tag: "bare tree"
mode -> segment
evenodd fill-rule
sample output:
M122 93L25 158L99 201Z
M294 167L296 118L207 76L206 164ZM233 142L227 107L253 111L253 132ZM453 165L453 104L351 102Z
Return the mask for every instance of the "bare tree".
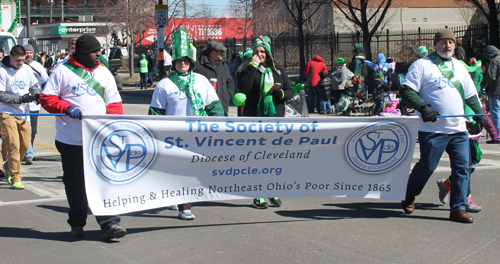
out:
M271 1L267 2L263 1L254 1L253 6L253 33L257 36L264 35L268 36L272 39L274 39L283 33L288 31L290 27L290 22L280 17L281 14L287 14L286 6L280 1ZM273 12L269 12L270 9Z
M243 38L243 49L247 48L246 47L248 35L252 28L252 15L253 9L252 0L230 0L231 16L238 18L242 18L241 22L237 22L233 25L229 26L237 32L242 32Z
M456 12L463 20L467 25L476 24L480 23L481 21L482 14L480 10L474 5L468 2L460 0L458 1L455 0L458 6L458 8L456 8Z
M207 41L212 38L218 34L217 29L213 27L211 21L215 16L215 9L208 5L203 2L203 3L196 8L197 12L195 13L195 17L202 19L202 31L201 31L204 35L204 37Z
M392 3L392 0L330 0L338 9L343 14L345 18L353 23L360 28L363 34L363 48L367 59L371 60L372 56L371 50L370 48L372 36L378 31L385 18Z
M304 34L304 26L317 12L327 1L323 0L295 0L290 2L289 0L283 0L281 1L286 7L286 9L291 17L297 29L299 49L300 80L305 80L304 72L305 64L305 57ZM270 0L260 0L264 5L268 5L276 1Z
M102 9L98 15L101 21L106 22L107 27L115 31L124 33L124 40L128 47L129 65L130 77L134 77L134 47L141 42L144 36L142 35L144 28L156 28L154 17L154 7L158 2L155 0L108 0L105 8ZM174 14L182 5L183 0L167 0L167 5L169 5L169 14ZM138 33L140 37L136 39Z
M490 38L490 44L493 45L498 46L499 42L499 23L498 16L500 12L500 2L497 0L455 0L458 2L463 2L470 3L476 6L484 16L487 20L489 25L490 31L489 40Z

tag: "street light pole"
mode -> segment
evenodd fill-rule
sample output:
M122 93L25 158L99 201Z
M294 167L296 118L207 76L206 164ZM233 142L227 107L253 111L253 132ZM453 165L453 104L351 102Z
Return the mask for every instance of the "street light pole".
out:
M164 26L162 25L158 27L157 32L157 38L158 56L159 76L160 80L164 78L165 77L164 60L164 42L165 44L164 35ZM159 0L158 4L163 6L163 0ZM168 4L168 0L167 1L167 6Z

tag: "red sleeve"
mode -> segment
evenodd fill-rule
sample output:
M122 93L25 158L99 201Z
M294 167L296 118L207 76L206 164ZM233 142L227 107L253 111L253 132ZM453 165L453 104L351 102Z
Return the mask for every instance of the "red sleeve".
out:
M116 103L111 103L106 106L106 114L119 114L123 115L124 114L122 104L122 102L118 102Z
M69 106L66 101L61 101L58 96L54 95L50 95L42 94L40 96L40 101L41 105L47 112L52 113L66 113L66 111Z

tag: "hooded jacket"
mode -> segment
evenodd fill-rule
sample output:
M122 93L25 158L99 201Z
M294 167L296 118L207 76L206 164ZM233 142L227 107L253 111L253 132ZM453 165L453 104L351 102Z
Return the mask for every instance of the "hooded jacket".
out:
M495 46L489 45L484 48L484 55L485 59L491 58L487 66L486 71L484 75L484 79L488 84L488 97L500 97L500 51Z
M229 103L232 99L234 94L234 81L230 73L227 58L223 57L221 61L214 63L210 57L206 49L201 55L199 60L195 62L196 66L194 72L199 73L206 77L209 81L212 77L217 79L217 87L216 92L218 96L224 110L225 116L228 116L228 111Z
M363 63L366 58L364 54L365 53L358 53L357 55L353 56L351 62L349 66L349 70L355 75L359 74L362 76L366 76L367 74L366 70L363 70Z
M364 63L369 67L376 73L381 70L384 74L385 80L384 78L384 83L388 83L388 75L392 73L393 71L392 67L388 62L387 64L385 56L383 53L379 53L376 59L376 63L370 62L372 61L365 60Z
M325 71L328 75L328 71L326 66L321 56L315 56L312 60L307 63L304 70L304 73L307 78L308 82L310 86L317 86L317 85L320 80L319 74L321 71Z

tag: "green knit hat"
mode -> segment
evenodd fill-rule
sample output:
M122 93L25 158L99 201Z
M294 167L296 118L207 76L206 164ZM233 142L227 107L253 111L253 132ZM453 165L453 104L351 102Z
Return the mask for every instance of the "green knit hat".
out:
M345 63L345 59L341 58L338 58L336 62L334 63L338 63L341 64Z
M241 51L239 51L238 54L239 57L242 57L243 56L243 52Z
M355 46L355 49L359 50L363 50L363 47L361 43L357 43L353 46Z
M377 72L376 75L376 79L380 79L384 78L384 74L381 72Z
M247 48L244 53L242 57L242 61L245 62L245 61L253 56L253 50L251 48Z
M185 57L189 58L191 62L191 68L194 69L194 62L191 56L189 45L188 34L186 30L182 28L175 31L172 35L172 42L173 46L172 57L172 62L173 62L178 59Z
M269 37L265 36L261 36L257 38L253 48L255 51L255 48L261 46L265 48L269 53L270 54L272 55L271 48L271 40Z

